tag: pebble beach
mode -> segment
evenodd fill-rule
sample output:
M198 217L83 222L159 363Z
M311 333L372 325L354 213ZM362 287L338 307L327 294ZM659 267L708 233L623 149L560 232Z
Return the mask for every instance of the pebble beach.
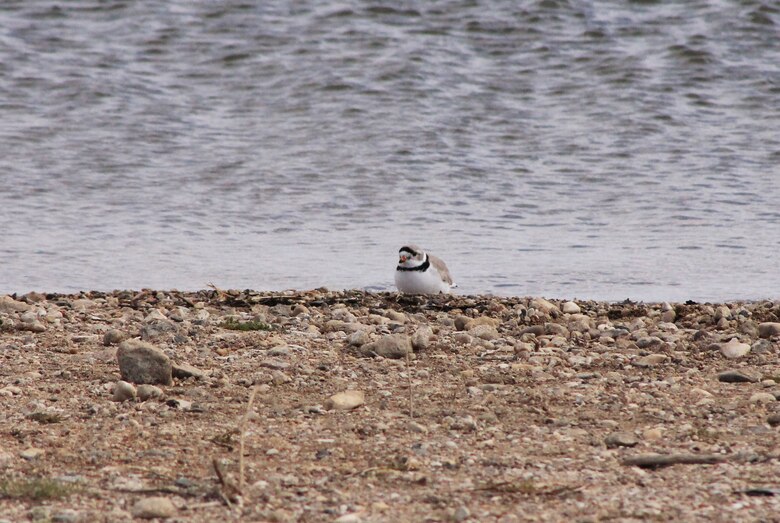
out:
M258 292L214 289L194 292L148 290L0 296L0 521L114 522L150 520L192 522L231 521L313 522L728 521L773 521L780 512L780 366L780 302L668 303L565 301L536 297L418 296L350 291Z

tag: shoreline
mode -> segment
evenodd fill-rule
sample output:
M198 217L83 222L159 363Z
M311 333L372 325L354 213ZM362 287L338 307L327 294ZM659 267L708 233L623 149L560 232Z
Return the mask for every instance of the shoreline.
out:
M151 517L197 522L231 518L266 521L489 521L641 519L686 520L773 519L780 508L775 482L780 466L776 443L780 422L780 301L740 301L712 304L575 301L493 296L410 296L354 290L262 292L212 289L190 292L148 290L0 296L0 520L121 521ZM146 369L154 361L162 369L152 385L132 362ZM50 489L33 491L43 481Z

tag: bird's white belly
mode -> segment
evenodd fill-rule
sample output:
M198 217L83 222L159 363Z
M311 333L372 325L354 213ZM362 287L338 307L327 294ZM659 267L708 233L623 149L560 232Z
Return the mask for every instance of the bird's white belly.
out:
M395 282L396 286L400 292L412 294L435 294L443 292L446 293L450 291L450 286L442 280L438 273L432 268L426 271L395 271Z

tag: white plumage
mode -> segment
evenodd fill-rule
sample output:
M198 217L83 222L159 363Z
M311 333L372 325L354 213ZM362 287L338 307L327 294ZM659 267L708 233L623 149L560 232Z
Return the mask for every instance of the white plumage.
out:
M399 261L395 273L395 284L400 292L412 294L428 294L449 293L450 289L454 286L448 269L445 263L438 257L428 254L423 250L415 245L406 245L399 250Z

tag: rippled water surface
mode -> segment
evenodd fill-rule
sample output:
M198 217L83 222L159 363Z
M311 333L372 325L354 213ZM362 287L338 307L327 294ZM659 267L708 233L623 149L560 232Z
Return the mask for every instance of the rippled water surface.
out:
M113 0L53 2L20 0L0 3L0 292L63 291L144 287L198 289L211 282L222 288L391 288L397 250L404 242L418 242L445 259L463 292L608 299L685 300L780 297L780 7L775 1L523 1L298 2L204 1L133 2Z

